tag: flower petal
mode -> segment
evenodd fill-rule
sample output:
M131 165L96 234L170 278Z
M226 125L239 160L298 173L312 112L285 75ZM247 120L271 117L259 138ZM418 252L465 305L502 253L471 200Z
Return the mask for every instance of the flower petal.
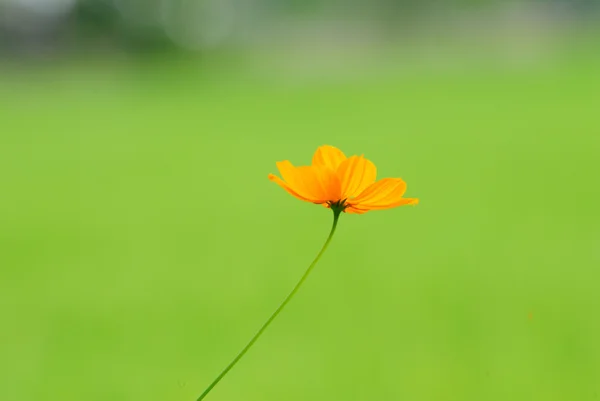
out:
M401 198L399 201L392 203L377 206L375 205L352 205L346 208L345 212L352 214L362 214L372 210L384 210L406 205L415 205L419 203L419 198Z
M347 158L342 151L332 146L325 145L319 147L314 154L312 160L312 165L320 167L326 167L332 170L332 171L336 171L341 163Z
M273 174L269 174L268 178L272 181L279 185L290 194L295 197L301 200L309 202L313 202L311 200L304 197L300 195L296 192L285 182L280 178L277 176Z
M313 197L310 192L306 190L304 183L298 168L292 165L290 161L286 160L281 162L277 162L276 165L280 173L282 178L291 190L302 197L308 200L312 200Z
M362 156L352 156L340 164L337 171L341 181L342 199L350 198L361 194L364 190L375 182L377 171L375 165L370 161Z
M311 202L317 202L321 200L315 190L315 181L314 174L305 167L296 167L292 165L292 163L286 160L287 161L277 162L276 164L281 176L290 189L301 197Z
M414 198L402 198L406 190L406 184L402 179L396 178L385 178L373 184L367 188L358 196L348 202L353 209L362 211L387 209L404 205L413 205L418 203L418 199Z
M305 166L295 167L288 161L284 161L276 163L283 180L277 179L279 178L271 174L268 178L283 187L286 191L299 199L315 203L323 203L335 199L339 199L340 191L340 184L339 179L334 172L326 168L319 168L311 166Z
M320 189L319 195L328 201L336 202L341 199L341 183L339 178L335 171L325 167L311 166L307 168L312 170L315 178L316 178L315 185L319 187Z
M350 205L345 208L344 211L345 212L349 214L363 214L367 212L368 212L368 210L364 210L358 209L353 206Z

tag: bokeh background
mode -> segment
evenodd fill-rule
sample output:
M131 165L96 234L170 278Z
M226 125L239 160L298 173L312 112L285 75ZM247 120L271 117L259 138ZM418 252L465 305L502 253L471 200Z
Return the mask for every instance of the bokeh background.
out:
M600 3L595 0L501 1L487 0L342 0L1 0L0 5L0 383L1 400L193 401L245 344L293 286L325 240L331 224L331 211L295 200L267 179L279 159L306 164L318 145L329 144L374 160L380 176L404 177L408 184L407 196L421 198L419 206L343 217L333 244L301 291L253 348L206 400L443 401L600 400L600 226L598 176L600 169Z

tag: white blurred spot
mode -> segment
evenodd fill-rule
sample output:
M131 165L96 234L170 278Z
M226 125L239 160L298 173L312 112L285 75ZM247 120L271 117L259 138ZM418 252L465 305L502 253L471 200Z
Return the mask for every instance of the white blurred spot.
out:
M19 35L43 37L49 32L53 30L68 14L76 4L76 0L0 0L0 24L9 31Z
M60 16L65 14L71 10L75 5L77 0L4 0L3 2L10 4L8 5L20 6L36 13L43 14L50 16Z

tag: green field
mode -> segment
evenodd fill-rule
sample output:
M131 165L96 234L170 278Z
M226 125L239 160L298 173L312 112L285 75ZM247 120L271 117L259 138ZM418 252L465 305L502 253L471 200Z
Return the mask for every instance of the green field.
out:
M298 201L266 179L280 159L307 164L317 146L327 143L374 160L380 176L402 177L408 184L407 197L420 197L420 205L358 215L343 215L333 244L298 295L254 347L205 400L439 401L580 401L600 399L600 191L600 63L589 61L511 71L487 69L469 71L384 74L340 81L308 80L294 86L288 81L228 77L226 73L164 67L146 73L76 70L47 75L3 76L0 82L0 399L7 401L193 401L230 361L294 285L327 236L332 216L327 209Z

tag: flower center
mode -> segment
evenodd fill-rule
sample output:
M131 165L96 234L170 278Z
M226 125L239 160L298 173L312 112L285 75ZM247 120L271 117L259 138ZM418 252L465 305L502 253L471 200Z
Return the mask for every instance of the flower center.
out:
M343 199L336 202L330 201L328 203L330 207L334 212L335 213L340 213L344 211L344 209L348 206L345 204L346 200L347 199Z

